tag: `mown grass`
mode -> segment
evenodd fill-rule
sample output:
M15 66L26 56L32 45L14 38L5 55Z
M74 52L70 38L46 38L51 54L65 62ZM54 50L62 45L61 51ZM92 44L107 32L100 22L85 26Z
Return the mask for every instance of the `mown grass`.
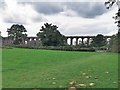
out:
M118 55L115 53L92 52L82 52L64 51L60 51L44 50L24 49L19 49L16 48L12 49L3 49L2 66L3 84L3 88L51 88L64 88L72 86L75 86L79 88L105 88L115 88L119 85L117 84L118 80ZM68 84L73 81L77 82L73 85ZM87 85L83 87L78 85L82 83L82 84ZM94 83L94 85L89 87L89 83Z

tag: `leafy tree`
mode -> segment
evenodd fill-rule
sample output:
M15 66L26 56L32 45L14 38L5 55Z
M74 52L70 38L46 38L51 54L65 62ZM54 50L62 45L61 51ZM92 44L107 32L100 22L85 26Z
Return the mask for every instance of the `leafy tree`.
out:
M109 46L109 50L113 52L119 52L120 54L120 33L117 33L115 36L114 34L110 40Z
M105 2L105 5L107 9L108 9L113 6L114 3L115 5L115 2L118 6L118 1L120 0L109 0Z
M14 24L10 27L12 28L7 29L8 35L8 37L12 37L14 40L14 44L19 44L23 42L21 41L25 39L25 37L27 37L26 31L27 33L27 31L23 25Z
M113 5L113 4L117 3L116 4L118 7L118 11L114 17L112 17L116 20L115 23L117 23L118 28L118 32L120 32L120 1L118 0L107 0L109 1L105 2L105 5L107 9L111 8Z
M108 47L110 51L115 52L117 51L117 46L116 48L117 44L117 36L115 35L113 35L109 42L109 43Z
M92 46L97 47L101 47L106 45L106 39L102 34L98 34L94 39L93 37Z
M38 36L41 40L43 45L46 46L61 46L65 45L66 42L64 41L66 40L65 36L60 33L57 29L58 27L55 25L50 24L46 23L45 22L44 26L41 27L40 32L37 33L37 38Z
M118 11L114 17L113 18L115 19L115 23L117 23L118 29L118 33L112 37L110 45L112 51L115 51L120 52L120 1L118 0L107 0L109 1L105 2L105 4L107 8L108 9L112 7L114 3L115 4L118 6Z

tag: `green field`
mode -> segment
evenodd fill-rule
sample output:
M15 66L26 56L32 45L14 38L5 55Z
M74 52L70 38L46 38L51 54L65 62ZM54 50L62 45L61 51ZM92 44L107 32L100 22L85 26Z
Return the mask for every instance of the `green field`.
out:
M75 86L79 88L115 88L119 85L117 84L118 80L118 56L116 53L90 52L83 52L63 51L42 50L26 49L22 49L15 48L11 49L3 49L2 54L3 54L2 61L2 62L3 88L52 88L64 88L72 86ZM89 83L94 83L94 85L90 86ZM76 83L73 85L69 83L74 82ZM80 86L80 84L84 84L86 86Z

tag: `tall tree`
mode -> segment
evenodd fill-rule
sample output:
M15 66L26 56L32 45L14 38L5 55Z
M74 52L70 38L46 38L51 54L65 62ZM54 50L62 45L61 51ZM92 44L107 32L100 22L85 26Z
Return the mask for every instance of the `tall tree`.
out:
M114 3L115 4L118 6L118 11L114 17L113 18L115 19L115 23L117 23L118 28L118 32L116 36L115 36L111 39L112 45L110 46L114 46L112 48L113 50L117 50L117 52L120 52L120 1L118 0L107 0L109 1L105 2L105 4L107 8L108 9L112 7ZM114 48L117 47L117 49Z
M105 5L107 9L111 8L115 3L118 7L118 11L114 17L113 18L115 19L115 23L117 23L118 29L118 33L120 33L120 1L118 0L107 0L109 1L105 2Z
M45 22L44 26L41 27L40 32L37 33L37 38L38 36L41 40L43 45L46 46L61 46L65 45L66 42L64 41L66 40L64 35L63 35L56 29L59 28L55 25L50 24L46 23Z
M94 39L93 37L92 45L95 47L101 47L106 45L106 39L102 34L98 34Z
M8 36L8 37L12 37L14 40L14 44L19 44L23 42L21 41L25 39L25 37L27 37L26 31L27 33L27 31L23 25L15 24L13 24L8 30L7 28Z

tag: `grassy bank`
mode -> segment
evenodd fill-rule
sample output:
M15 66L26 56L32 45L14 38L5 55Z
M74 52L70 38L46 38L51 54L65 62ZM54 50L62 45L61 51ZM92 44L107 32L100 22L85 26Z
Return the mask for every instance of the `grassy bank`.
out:
M71 86L75 86L79 88L83 87L96 88L113 88L117 87L118 73L118 58L117 54L113 53L93 52L84 52L64 51L41 50L27 49L19 49L16 48L12 49L3 49L3 55L2 59L3 65L2 63L3 69L3 88L26 88L46 88L44 87L51 88L62 88ZM94 84L93 86L88 85L91 83L95 83ZM73 85L71 84L74 80L75 84ZM87 86L80 86L80 84L83 84Z

